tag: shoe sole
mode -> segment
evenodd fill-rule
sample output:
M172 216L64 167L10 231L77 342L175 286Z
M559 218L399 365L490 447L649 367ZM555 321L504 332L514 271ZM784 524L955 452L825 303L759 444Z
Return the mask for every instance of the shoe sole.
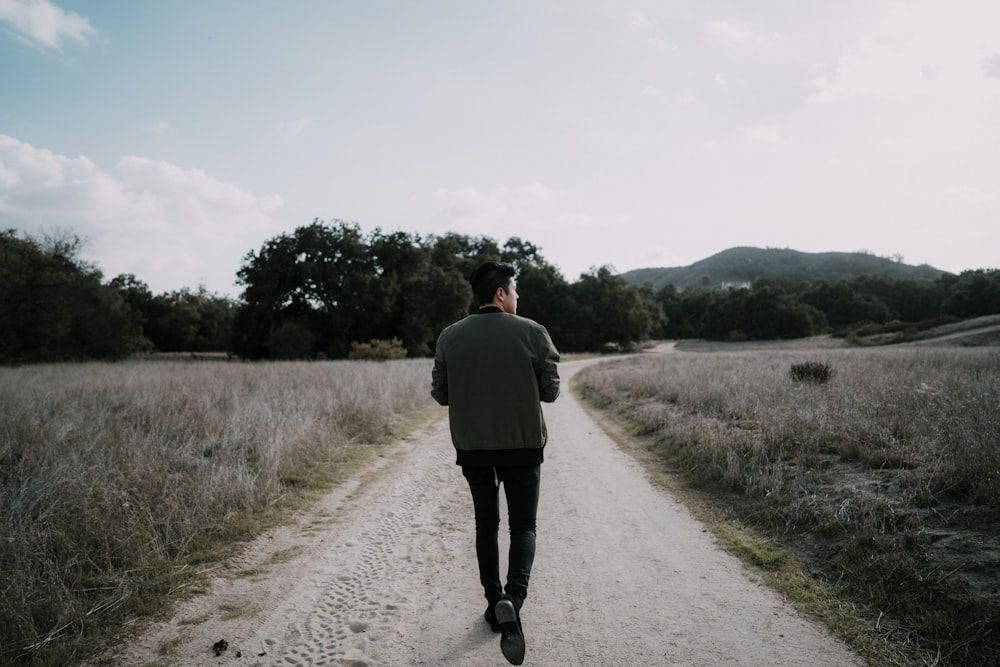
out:
M511 600L503 599L496 604L494 611L501 628L502 635L500 644L503 655L511 664L519 665L523 663L525 652L525 644L523 634L518 620L517 612Z

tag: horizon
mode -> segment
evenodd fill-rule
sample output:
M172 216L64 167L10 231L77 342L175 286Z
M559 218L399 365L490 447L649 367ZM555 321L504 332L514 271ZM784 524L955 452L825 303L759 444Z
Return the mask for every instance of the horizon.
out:
M955 273L927 264L910 264L903 258L882 256L865 249L853 251L825 251L807 252L788 247L733 246L724 249L685 265L675 266L658 266L638 267L624 271L615 271L618 276L644 271L667 271L688 269L699 263L731 251L748 250L790 252L808 255L824 255L828 254L849 255L864 255L888 262L896 263L915 268L927 267L945 274L958 275L965 271L973 271L982 270L991 271L999 269L992 267L972 267ZM208 293L234 300L240 300L242 289L228 294L211 289L201 283L197 284L187 284L167 290L159 291L150 288L153 295L184 291L197 292L203 289ZM105 283L121 274L109 275L99 266L95 266L101 273ZM566 281L571 284L577 282L581 276L571 278L560 271ZM140 274L131 274L139 281L149 286ZM493 239L502 243L507 239ZM595 265L594 270L603 268ZM530 243L531 239L521 239ZM548 260L542 252L543 259Z

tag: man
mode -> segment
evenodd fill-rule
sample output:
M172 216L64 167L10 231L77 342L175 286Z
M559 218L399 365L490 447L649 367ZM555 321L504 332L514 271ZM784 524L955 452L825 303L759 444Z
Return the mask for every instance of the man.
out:
M494 630L501 632L501 650L508 661L516 665L523 663L525 648L519 613L526 594L535 551L535 533L541 466L547 433L540 402L553 402L559 394L558 353L543 325L516 315L518 298L513 266L488 261L473 271L469 278L477 310L443 330L437 341L432 380L432 395L439 404L448 406L451 435L457 454L457 460L470 487L475 512L476 548L480 577L489 604L484 616ZM510 537L506 586L502 588L499 573L499 486L502 482L506 499Z

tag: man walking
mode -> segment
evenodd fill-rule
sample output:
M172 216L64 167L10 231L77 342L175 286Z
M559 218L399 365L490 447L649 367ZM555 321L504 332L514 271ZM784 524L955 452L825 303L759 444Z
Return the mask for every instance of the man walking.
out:
M519 666L524 660L525 646L519 611L526 596L535 550L535 533L541 466L547 433L540 402L553 402L559 394L558 353L543 325L516 315L518 296L512 266L488 261L472 271L469 280L478 310L443 330L437 341L432 380L432 395L438 403L449 408L449 424L458 462L470 487L475 513L477 560L488 606L484 616L494 630L501 632L501 649L507 661ZM500 483L506 496L510 537L506 586L500 585L498 540Z

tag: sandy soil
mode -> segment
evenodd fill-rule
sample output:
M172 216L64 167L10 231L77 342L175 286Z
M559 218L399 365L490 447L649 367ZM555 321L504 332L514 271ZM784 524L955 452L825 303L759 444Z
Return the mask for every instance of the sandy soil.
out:
M172 620L151 626L115 656L118 665L482 665L507 665L499 650L499 638L481 618L485 605L476 570L471 500L453 455L444 408L440 418L398 444L354 482L334 492L290 526L270 532L250 546L242 557L208 582L208 591L179 606ZM801 618L773 592L754 581L737 560L719 549L708 532L674 499L648 482L643 470L604 434L565 389L569 376L594 360L560 364L565 392L555 404L544 406L551 436L543 466L536 560L529 595L522 612L527 648L525 665L862 665L862 661L818 626ZM217 656L212 646L225 639L227 649Z

